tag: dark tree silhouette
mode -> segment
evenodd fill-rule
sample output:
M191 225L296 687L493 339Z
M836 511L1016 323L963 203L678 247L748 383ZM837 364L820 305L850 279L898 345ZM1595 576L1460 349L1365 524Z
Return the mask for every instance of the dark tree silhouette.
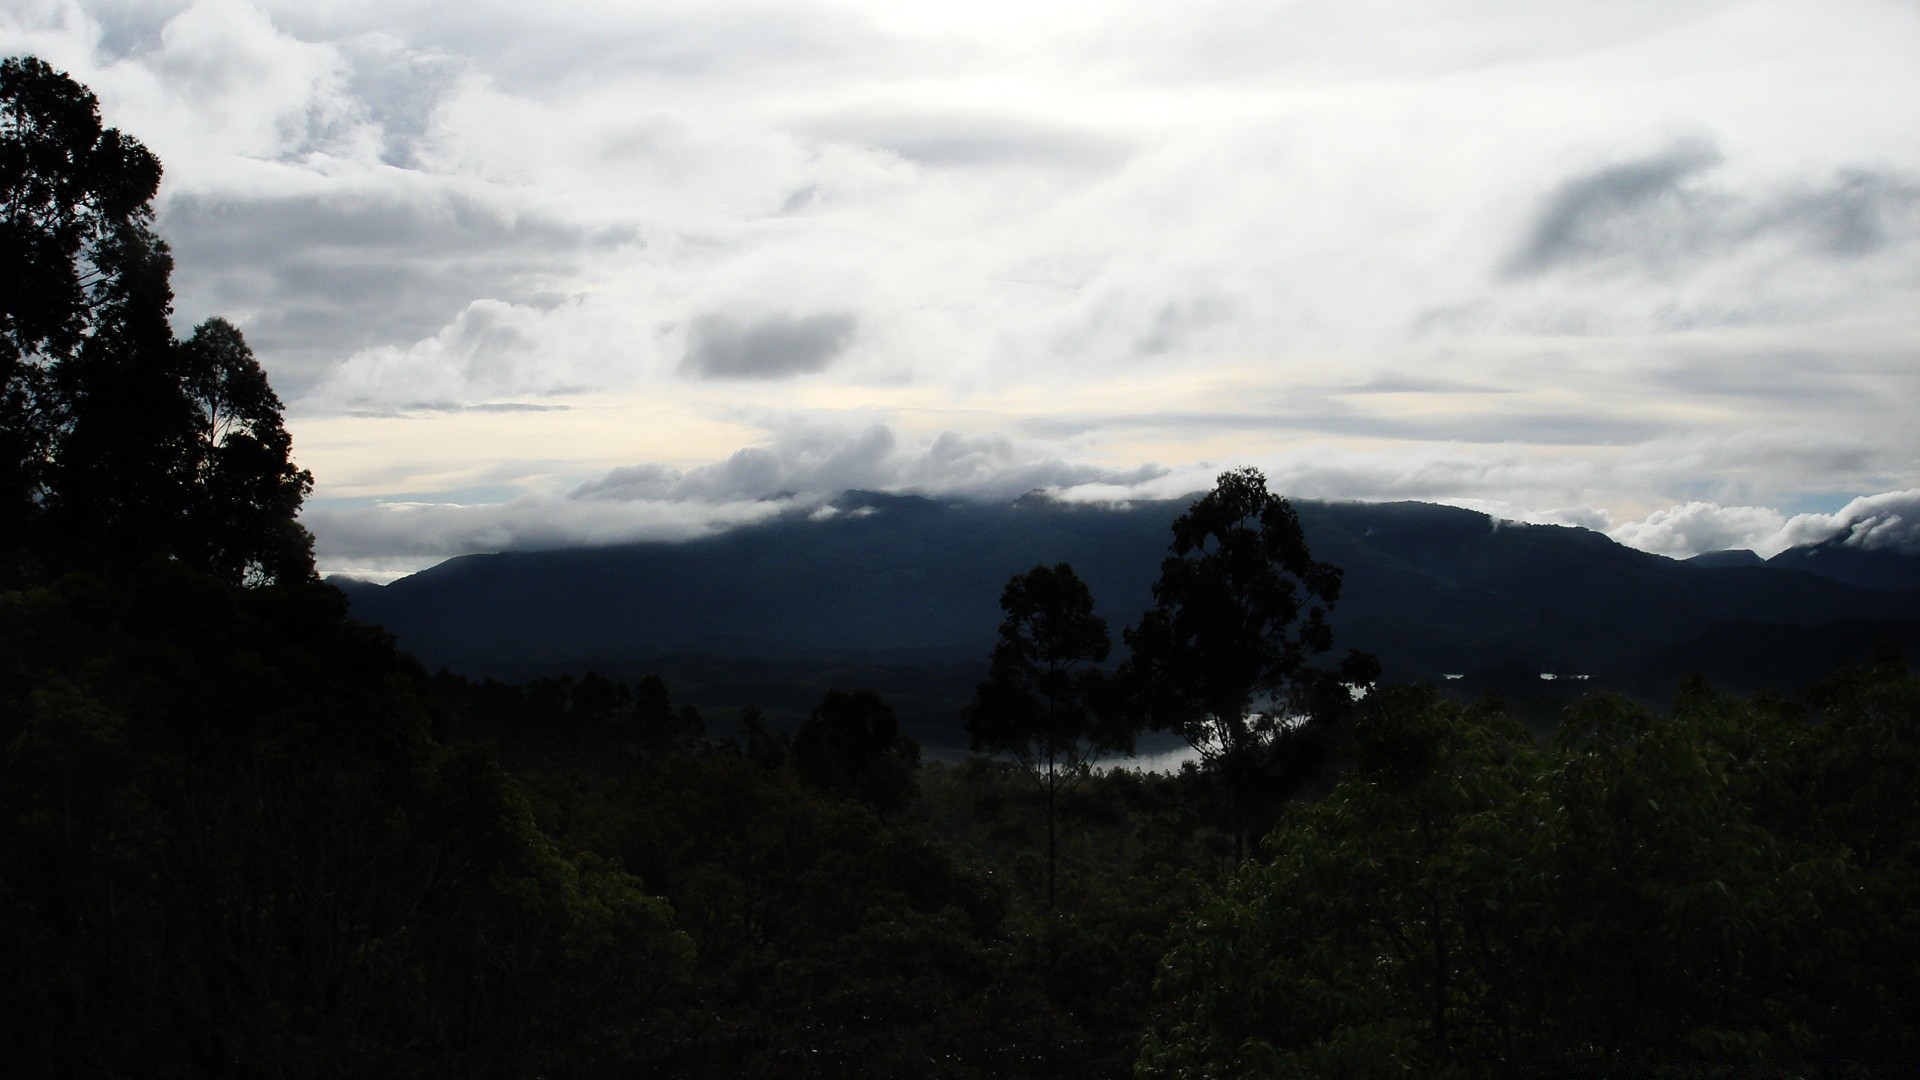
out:
M1053 567L1039 566L1009 580L999 602L1004 613L988 676L962 714L974 750L1012 755L1034 779L1043 797L1047 827L1047 909L1054 909L1057 856L1057 813L1059 797L1086 777L1090 758L1100 751L1131 750L1132 733L1119 724L1103 723L1094 705L1104 675L1098 667L1111 651L1106 621L1095 614L1091 593L1066 562Z
M630 714L633 749L651 753L665 753L688 749L700 742L706 732L704 719L697 709L690 705L675 710L665 683L658 675L649 674L643 678L635 689Z
M1378 675L1378 663L1355 652L1335 668L1313 666L1312 660L1332 650L1332 633L1325 616L1340 594L1341 570L1311 558L1296 514L1286 499L1270 493L1259 470L1244 468L1220 474L1216 488L1199 499L1174 523L1171 553L1153 590L1156 604L1125 637L1132 653L1121 674L1152 729L1180 733L1224 786L1238 859L1243 859L1255 801L1265 795L1281 797L1298 787L1317 760L1323 730L1351 704L1347 686L1370 684Z
M312 484L312 475L291 462L291 440L282 423L280 402L239 331L221 318L204 322L181 347L183 384L195 409L192 451L191 517L180 550L202 569L224 579L251 582L298 580L312 572L312 538L293 521Z
M897 718L891 708L872 691L846 692L834 690L827 693L794 735L789 760L800 779L809 785L836 794L854 797L882 812L904 810L914 795L913 771L919 764L919 744L899 733Z
M56 451L76 419L71 395L83 354L97 367L102 347L152 330L133 317L134 299L153 293L156 272L164 290L165 250L150 234L151 205L161 174L159 162L137 142L101 124L95 99L87 90L34 57L0 60L0 557L0 573L13 580L32 570L41 547ZM164 329L165 299L159 305Z
M233 582L303 581L312 578L311 539L293 519L312 479L293 465L278 402L238 332L220 319L204 324L183 344L170 329L172 256L151 227L161 165L139 142L101 124L96 99L82 86L33 57L0 60L0 578L13 582L43 578L68 568L130 566L157 554Z

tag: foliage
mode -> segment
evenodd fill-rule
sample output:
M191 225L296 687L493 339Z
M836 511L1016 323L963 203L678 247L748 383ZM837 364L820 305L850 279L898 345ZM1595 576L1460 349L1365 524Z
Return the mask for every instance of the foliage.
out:
M1373 659L1353 653L1335 669L1310 663L1333 648L1327 613L1340 594L1341 570L1311 558L1296 514L1286 500L1269 492L1261 472L1247 468L1223 473L1215 486L1173 524L1174 541L1153 591L1156 604L1125 637L1132 654L1120 673L1152 728L1180 733L1223 783L1239 848L1263 798L1283 796L1299 785L1319 761L1324 729L1347 710L1349 686L1370 684L1379 674Z
M913 773L919 766L919 745L900 733L894 711L871 691L829 691L794 735L789 757L796 775L805 783L821 791L856 798L882 812L903 811L914 795Z
M1111 650L1105 621L1094 614L1091 593L1066 563L1051 567L1041 565L1008 581L999 604L1005 614L992 655L989 675L961 715L975 751L1010 754L1035 780L1045 805L1047 828L1047 906L1053 907L1059 797L1086 777L1090 760L1098 751L1131 750L1132 733L1095 710L1105 682L1099 666Z
M241 591L163 562L126 578L70 575L54 586L0 594L0 964L0 1008L31 1023L7 1025L0 1052L30 1075L448 1075L523 1075L555 1066L645 1059L648 1019L671 1001L686 975L691 950L661 902L604 859L563 857L534 826L522 796L485 753L445 751L429 738L418 674L381 634L342 620L338 594L307 586Z
M0 60L0 583L49 580L65 569L130 568L158 554L239 584L311 579L311 539L293 518L312 478L292 465L278 401L238 331L218 318L201 325L186 343L175 340L170 323L172 256L151 228L161 165L139 142L101 124L93 94L36 58Z
M1534 1074L1589 1068L1646 1070L1662 1063L1735 1064L1884 1060L1912 1050L1920 995L1911 962L1920 946L1912 841L1920 829L1911 794L1873 826L1851 814L1852 798L1878 799L1899 758L1848 776L1854 788L1810 815L1802 792L1828 786L1865 725L1910 756L1920 725L1913 679L1890 676L1814 725L1775 704L1731 702L1696 686L1665 719L1613 698L1592 698L1568 714L1552 747L1539 747L1505 715L1438 703L1430 691L1398 691L1370 704L1358 732L1359 765L1321 803L1293 806L1267 842L1272 864L1246 867L1185 926L1158 983L1170 1018L1146 1044L1139 1075ZM1900 835L1905 856L1876 864L1868 834Z

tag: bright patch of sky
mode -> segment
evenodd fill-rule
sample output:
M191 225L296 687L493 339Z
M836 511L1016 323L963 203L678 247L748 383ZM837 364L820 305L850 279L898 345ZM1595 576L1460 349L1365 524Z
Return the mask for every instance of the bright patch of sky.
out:
M1174 496L1205 487L1221 468L1253 463L1296 497L1443 500L1521 519L1586 525L1663 554L1785 544L1886 516L1855 497L1912 498L1920 471L1920 9L1905 0L1750 2L1691 0L1208 0L1108 2L472 3L14 0L0 15L0 53L36 53L96 90L108 121L148 143L167 165L158 226L174 247L180 323L222 313L243 327L287 402L298 455L319 481L307 515L325 567L394 572L467 550L699 534L854 487L1000 498L1041 486L1078 499Z

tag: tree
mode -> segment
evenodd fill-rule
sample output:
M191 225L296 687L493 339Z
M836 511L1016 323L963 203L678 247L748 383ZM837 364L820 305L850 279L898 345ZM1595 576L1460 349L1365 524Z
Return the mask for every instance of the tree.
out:
M1008 581L999 603L1005 615L993 653L989 675L962 714L974 751L1011 754L1037 783L1044 801L1047 830L1047 909L1054 909L1057 854L1057 807L1059 796L1086 777L1089 759L1100 751L1131 750L1131 732L1114 723L1103 723L1093 705L1103 678L1099 666L1111 650L1106 621L1094 614L1091 593L1066 562L1053 567L1039 566Z
M311 537L293 520L312 478L294 467L278 401L237 330L220 319L205 323L183 344L170 328L172 255L151 228L161 165L138 141L102 125L94 95L62 73L31 57L0 60L0 582L46 579L64 569L133 565L158 555L239 584L311 579Z
M913 770L919 766L919 744L899 733L897 719L892 709L872 691L848 692L829 690L795 734L789 758L799 779L811 786L839 795L852 796L885 813L905 809L914 794Z
M634 692L630 717L635 749L651 753L670 753L688 749L701 741L706 731L704 719L695 707L688 705L676 711L673 707L669 690L659 675L649 674L641 680Z
M180 348L182 383L194 408L189 517L179 552L200 568L229 581L298 581L312 574L312 538L294 519L314 478L291 463L291 440L282 423L281 403L237 328L217 317L200 325Z
M166 256L150 232L151 200L160 182L160 163L136 141L101 125L94 95L34 57L0 60L0 557L0 574L15 580L32 567L41 546L56 450L73 419L69 365L77 364L84 345L127 337L137 321L129 317L131 297L150 292L155 264Z
M1155 988L1165 1004L1162 1027L1146 1043L1138 1076L1431 1076L1658 1075L1659 1063L1685 1062L1670 1074L1887 1075L1909 1072L1919 994L1911 752L1920 740L1920 682L1886 669L1868 676L1871 718L1845 705L1813 721L1776 701L1740 702L1690 688L1667 717L1600 694L1571 707L1547 744L1498 710L1446 704L1430 686L1370 695L1354 728L1355 764L1323 799L1289 805L1267 843L1270 863L1244 866L1176 932ZM1892 816L1907 854L1884 862L1856 826L1869 806ZM1854 740L1861 720L1875 728L1873 754L1847 754L1839 777L1831 750Z
M1179 733L1223 784L1238 857L1243 859L1254 800L1266 789L1279 796L1297 788L1317 762L1324 730L1350 707L1349 686L1371 684L1379 673L1375 659L1354 652L1335 668L1311 663L1333 648L1327 615L1340 592L1341 570L1311 557L1296 514L1285 499L1270 493L1259 470L1244 468L1220 474L1216 488L1199 499L1173 525L1174 538L1153 593L1157 603L1125 637L1132 654L1120 674L1151 728Z

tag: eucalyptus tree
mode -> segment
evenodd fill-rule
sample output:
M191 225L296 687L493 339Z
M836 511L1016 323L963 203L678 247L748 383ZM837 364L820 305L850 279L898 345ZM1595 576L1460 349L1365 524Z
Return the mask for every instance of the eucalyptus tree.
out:
M162 165L138 140L103 125L93 93L35 57L0 60L0 582L48 577L66 568L129 565L158 555L236 583L305 580L312 576L311 539L293 519L312 479L292 464L279 401L238 331L222 320L208 321L182 343L172 331L171 253L152 228Z
M1000 626L988 676L962 714L974 750L1006 754L1016 759L1038 786L1044 803L1047 833L1047 908L1052 911L1056 900L1058 802L1062 795L1086 778L1092 758L1101 752L1132 751L1132 732L1102 715L1096 704L1105 676L1099 665L1107 659L1111 646L1106 621L1095 614L1091 593L1066 562L1050 567L1042 565L1010 579L999 601L1005 617Z
M1315 662L1334 648L1328 613L1339 598L1342 570L1312 558L1296 513L1286 499L1270 493L1258 469L1242 468L1221 474L1215 488L1197 500L1173 525L1173 541L1153 592L1156 603L1124 637L1132 652L1120 675L1148 727L1182 735L1224 787L1238 860L1244 858L1254 802L1263 795L1285 795L1302 783L1317 760L1322 732L1350 707L1349 687L1370 685L1379 675L1375 659L1355 652L1334 666Z

